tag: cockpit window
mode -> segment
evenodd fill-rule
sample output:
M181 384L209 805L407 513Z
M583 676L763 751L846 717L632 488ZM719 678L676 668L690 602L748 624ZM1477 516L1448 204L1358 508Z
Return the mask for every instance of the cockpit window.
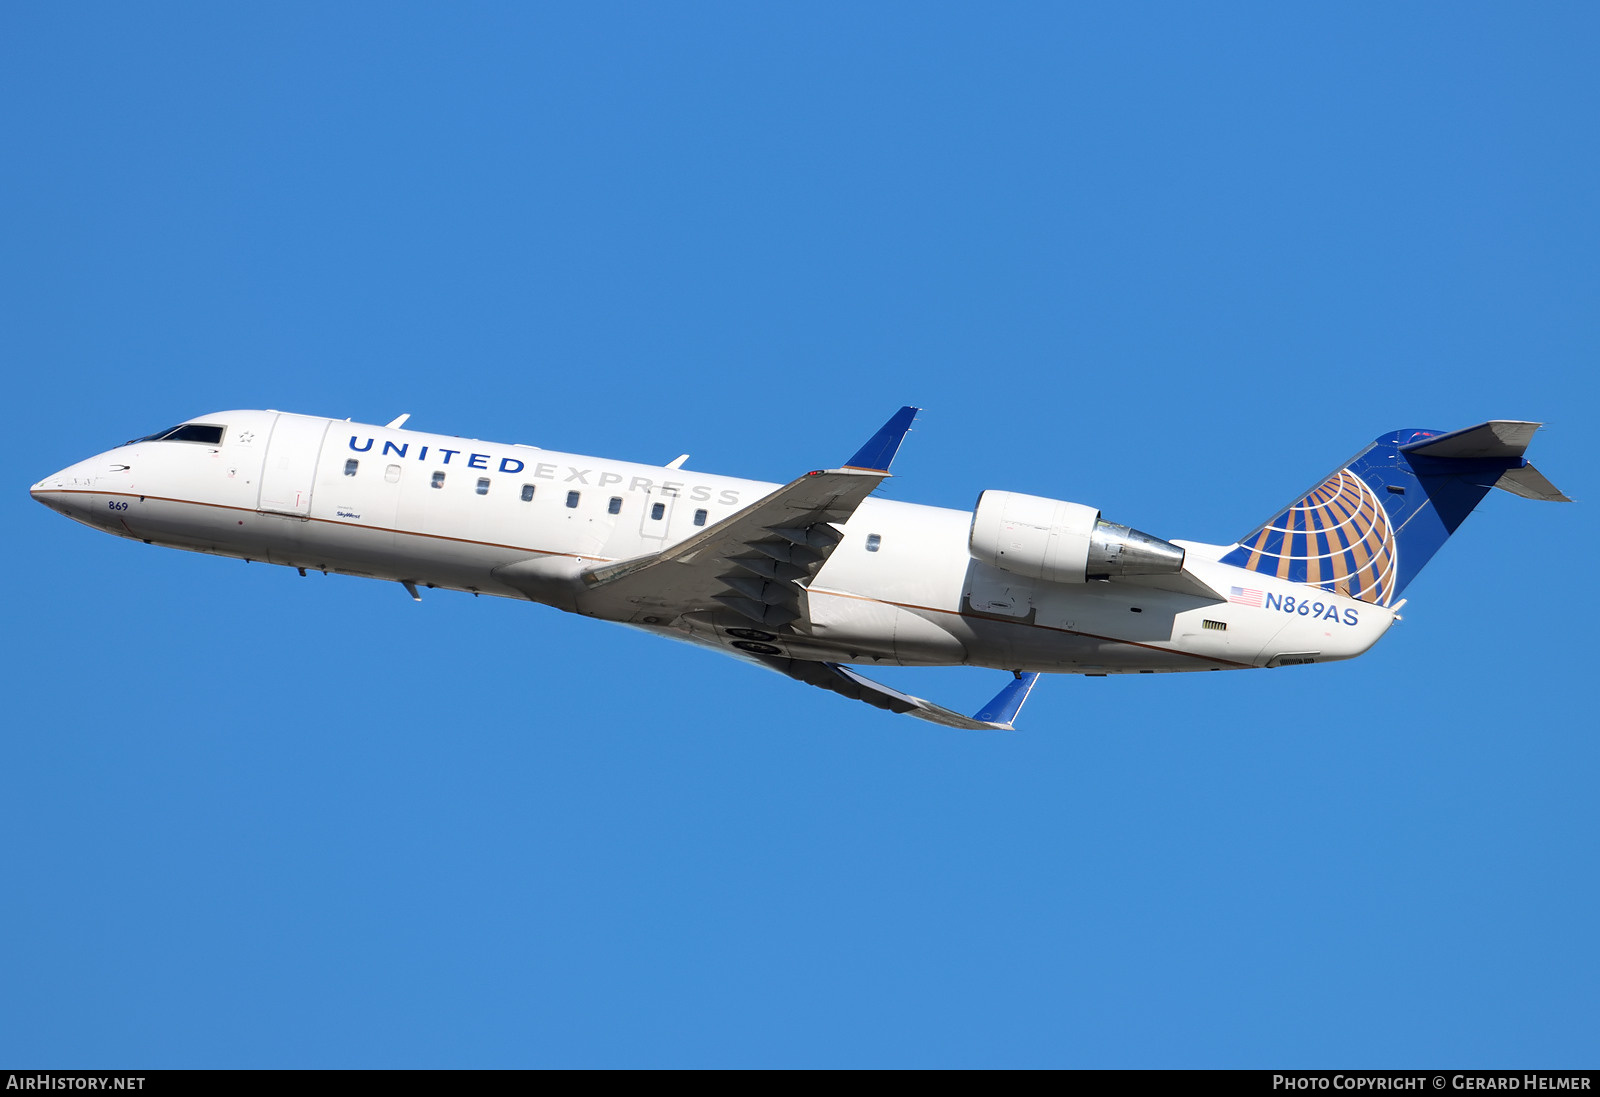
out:
M190 423L181 425L147 436L131 440L127 444L161 441L172 441L195 442L211 445L221 445L226 428L222 426Z

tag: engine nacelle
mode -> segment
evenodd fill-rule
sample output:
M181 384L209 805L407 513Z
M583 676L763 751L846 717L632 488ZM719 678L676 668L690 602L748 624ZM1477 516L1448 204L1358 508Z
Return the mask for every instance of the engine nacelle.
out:
M1064 583L1082 583L1088 580L1123 576L1173 574L1182 571L1185 555L1183 548L1128 527L1100 520L1100 511L1084 505L1011 492L989 490L981 494L975 509L969 540L969 553L981 562L1026 577Z

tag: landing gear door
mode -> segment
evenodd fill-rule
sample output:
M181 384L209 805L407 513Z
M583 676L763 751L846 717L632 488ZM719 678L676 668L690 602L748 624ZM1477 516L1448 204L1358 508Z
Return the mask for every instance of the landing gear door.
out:
M317 465L324 438L331 424L327 419L283 413L279 413L273 426L262 473L258 511L309 517Z

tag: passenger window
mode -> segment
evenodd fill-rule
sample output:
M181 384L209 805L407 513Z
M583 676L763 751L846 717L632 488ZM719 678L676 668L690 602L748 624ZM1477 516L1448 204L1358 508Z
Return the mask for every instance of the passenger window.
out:
M401 475L401 466L394 464L389 464L385 471L385 481L392 484L399 482Z
M875 533L868 535L866 542L866 550L870 552L878 552L881 545L881 536Z
M566 507L574 509L578 507L580 498L580 492L574 490L568 492L566 500Z
M480 495L487 495L490 487L490 480L487 478L478 478L476 486L476 493Z
M442 471L436 471L432 474L431 487L436 489L441 488L444 484L446 474Z
M359 460L351 458L346 460L344 468L344 475L352 477L356 475L359 465Z
M707 510L703 509L696 509L694 516L694 526L704 526L707 520L708 514Z
M663 503L657 502L652 505L651 512L651 520L661 520L664 515L665 507Z
M533 500L535 492L535 485L529 484L524 484L521 489L521 493L520 497L523 502L528 502Z
M608 513L612 515L616 515L620 513L622 502L622 497L611 497L608 506Z

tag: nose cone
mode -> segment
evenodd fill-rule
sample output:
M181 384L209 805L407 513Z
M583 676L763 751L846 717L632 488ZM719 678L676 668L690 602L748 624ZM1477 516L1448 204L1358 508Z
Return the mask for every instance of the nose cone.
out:
M30 494L36 501L48 503L49 497L52 493L66 490L73 485L72 467L68 469L63 470L42 479L30 487Z
M72 466L45 478L30 486L30 494L33 499L68 517L81 520L86 507L89 492L93 490L92 478L82 475L78 472L79 466Z
M70 466L33 484L29 490L33 499L69 517L82 521L90 513L96 493L102 494L118 490L126 480L128 467L113 451Z
M92 488L93 484L92 476L85 475L78 465L74 465L46 477L31 486L30 493L35 500L49 505L53 504L55 496L74 490L82 490Z

